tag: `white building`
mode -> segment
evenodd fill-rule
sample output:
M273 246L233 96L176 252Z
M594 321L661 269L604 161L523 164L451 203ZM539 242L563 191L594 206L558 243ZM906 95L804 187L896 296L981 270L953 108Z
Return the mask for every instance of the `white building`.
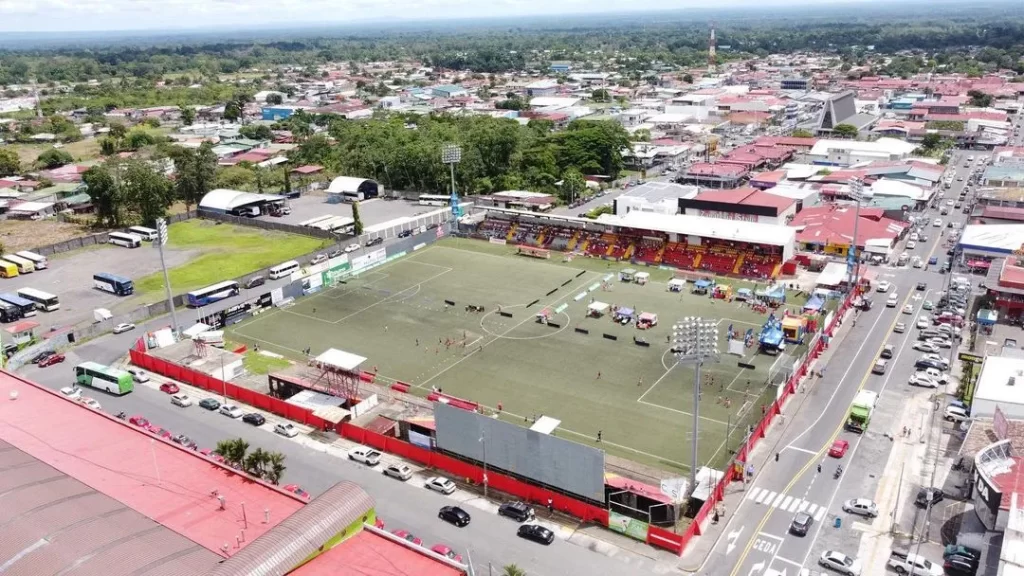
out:
M633 211L672 215L679 213L679 198L693 198L699 191L699 187L695 186L682 185L668 182L652 181L629 189L614 200L614 213L618 216L623 216Z
M985 357L976 387L970 414L975 418L993 418L997 405L1008 420L1024 420L1024 359L1014 357L989 355Z
M825 139L819 140L807 154L808 158L815 164L838 166L849 166L856 163L880 160L903 160L910 157L918 145L891 138L881 138L874 141L844 140L837 140Z

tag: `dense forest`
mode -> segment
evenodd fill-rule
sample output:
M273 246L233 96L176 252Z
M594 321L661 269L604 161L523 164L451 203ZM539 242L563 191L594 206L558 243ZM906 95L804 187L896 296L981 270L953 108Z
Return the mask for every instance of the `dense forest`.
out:
M419 59L428 65L490 73L533 68L544 69L549 61L567 59L597 67L611 63L626 71L698 65L705 61L709 22L666 18L608 18L589 21L584 19L560 27L524 25L430 29L400 28L331 34L321 31L307 37L208 43L182 43L59 48L0 51L0 85L23 83L33 78L45 83L124 77L154 80L173 73L209 77L257 68L270 69L282 66L313 67L327 62ZM1004 68L1024 74L1024 13L1005 3L971 9L965 5L907 5L906 10L890 13L872 3L875 15L837 11L810 14L809 10L788 14L779 9L761 19L750 13L716 20L719 53L724 59L808 50L833 53L855 62L865 51L888 54L904 51L921 51L922 65L936 62L969 71Z

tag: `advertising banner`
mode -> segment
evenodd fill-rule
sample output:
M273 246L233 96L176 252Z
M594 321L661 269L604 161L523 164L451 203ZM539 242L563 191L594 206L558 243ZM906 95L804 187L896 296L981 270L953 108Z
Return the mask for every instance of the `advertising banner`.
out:
M608 527L612 530L623 534L646 543L649 525L639 520L611 511L609 513L609 522Z
M330 286L334 285L350 272L351 268L350 264L347 260L342 263L327 270L322 273L322 284L325 285Z
M314 294L323 288L323 278L322 274L318 273L303 279L302 287L304 295Z

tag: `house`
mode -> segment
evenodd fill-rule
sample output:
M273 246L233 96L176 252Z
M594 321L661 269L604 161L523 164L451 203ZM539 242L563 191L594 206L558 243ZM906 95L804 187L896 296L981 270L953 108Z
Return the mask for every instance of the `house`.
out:
M40 220L55 215L54 202L22 202L17 204L11 204L8 213L9 217L20 219Z
M700 162L691 165L686 172L676 179L678 183L717 188L737 188L749 175L749 168L738 164Z
M448 84L450 85L441 85L431 88L431 91L435 97L444 98L448 99L468 96L468 91L461 86Z
M559 85L555 80L546 79L530 83L526 87L526 93L528 98L552 96L557 92Z
M571 71L572 67L570 62L565 61L555 61L550 63L550 72L557 74L567 74Z
M847 91L840 94L832 96L825 102L815 127L817 133L823 135L831 134L837 126L843 124L855 126L859 133L869 130L879 118L872 114L858 113L854 91Z

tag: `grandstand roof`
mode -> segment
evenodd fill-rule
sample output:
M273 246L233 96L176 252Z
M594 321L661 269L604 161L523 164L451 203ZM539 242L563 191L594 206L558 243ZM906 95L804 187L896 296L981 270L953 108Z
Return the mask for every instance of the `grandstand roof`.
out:
M784 246L793 244L796 230L786 226L686 215L670 215L647 212L633 211L623 216L603 215L598 219L598 223L620 226L724 240L778 246Z
M290 573L293 576L333 576L339 574L339 567L345 567L345 573L367 576L406 576L414 574L418 576L458 576L464 572L431 557L425 547L420 551L415 549L415 545L405 546L392 541L385 536L376 534L367 528L346 541L343 545L334 547L313 560Z
M239 550L233 545L225 552L220 549L225 542L233 543L244 527L240 503L247 505L250 519L259 515L260 522L249 521L243 548L305 505L295 496L240 475L197 454L105 414L66 399L56 393L8 373L0 371L0 441L16 449L0 450L1 492L7 495L0 510L0 564L19 573L48 574L92 566L97 573L112 565L138 567L135 573L186 574L202 573ZM225 499L222 511L213 489ZM262 522L263 509L269 510L269 522ZM67 432L88 430L88 435Z
M257 194L234 190L226 189L215 189L207 193L200 201L199 205L200 209L227 211L233 210L247 205L264 202L272 201L285 200L284 196L268 194Z
M969 225L965 226L958 245L962 249L973 249L1002 254L1010 254L1020 249L1024 244L1024 224L986 224L984 225Z

